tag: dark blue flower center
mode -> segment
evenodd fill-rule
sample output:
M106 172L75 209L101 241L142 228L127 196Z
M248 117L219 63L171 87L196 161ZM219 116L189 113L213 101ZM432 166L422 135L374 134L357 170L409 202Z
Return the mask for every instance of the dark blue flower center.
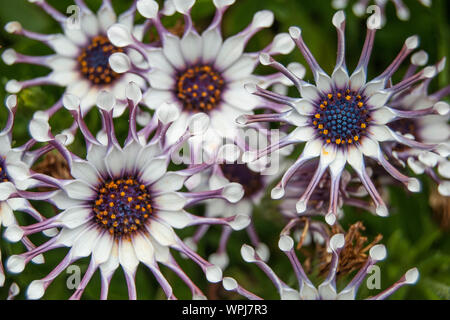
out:
M230 182L234 182L238 183L242 185L244 189L244 197L250 197L260 191L263 187L263 183L262 179L261 174L253 171L249 169L247 165L243 164L221 164L220 166L223 174Z
M198 65L197 66L193 66L184 71L179 73L175 90L178 98L183 104L185 110L195 112L207 112L215 108L220 101L224 86L224 81L220 74L214 70L210 65Z
M10 181L10 180L6 171L4 158L0 156L0 183L2 182L6 182Z
M316 113L312 116L312 124L318 130L319 134L326 143L333 143L337 145L348 145L358 142L364 136L370 121L370 116L369 111L365 103L364 97L348 90L340 90L329 94L321 98L318 104Z
M107 37L103 36L97 36L92 38L91 42L87 47L83 49L78 59L80 71L92 84L101 85L110 84L122 75L114 72L109 65L109 57L114 53L119 52L123 52L123 50L111 44Z
M153 212L150 195L147 187L132 177L108 181L98 189L98 195L93 204L93 209L96 223L109 231L109 233L117 237L128 236L143 227L146 221Z

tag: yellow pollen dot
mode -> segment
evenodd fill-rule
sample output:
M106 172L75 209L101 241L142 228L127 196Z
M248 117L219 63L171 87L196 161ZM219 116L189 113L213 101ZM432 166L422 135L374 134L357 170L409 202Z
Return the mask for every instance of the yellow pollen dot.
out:
M341 139L336 139L335 143L338 145L341 143Z
M337 93L337 97L340 98L342 97L342 94L341 93Z
M348 139L348 143L351 144L352 143L352 139Z
M331 143L331 140L329 139L326 140L327 143Z
M358 107L363 107L364 104L362 102L358 102Z
M328 98L330 99L334 96L332 94L328 94Z
M323 129L323 124L319 124L318 128L321 129Z
M362 129L366 128L366 124L364 123L362 123L361 126L361 128L364 128Z
M321 109L324 109L325 107L322 103L320 106Z
M315 118L320 119L320 114L315 114Z
M327 135L328 134L328 130L326 129L323 131L324 135Z
M344 98L348 101L351 100L351 96L349 95L348 95Z
M128 202L132 202L133 198L131 197L129 197L127 198Z
M317 121L313 121L313 125L316 126L317 125Z
M110 207L114 207L114 203L112 202L110 202L109 205Z
M354 140L357 141L359 140L359 137L358 136L354 136Z
M121 192L120 194L122 198L123 197L125 196L125 192Z
M113 213L111 216L111 220L112 218L113 220L117 218L116 217Z

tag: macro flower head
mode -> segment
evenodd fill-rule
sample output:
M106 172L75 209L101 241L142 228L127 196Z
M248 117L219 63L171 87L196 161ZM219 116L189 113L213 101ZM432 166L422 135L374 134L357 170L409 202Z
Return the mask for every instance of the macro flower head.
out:
M131 81L145 85L140 77L132 74L121 75L113 71L108 62L110 55L116 52L124 52L124 50L113 45L108 39L106 33L108 27L117 22L128 28L138 37L142 37L141 29L139 25L134 26L134 17L137 5L133 3L129 10L117 17L110 1L105 0L96 14L92 12L83 0L75 0L74 16L69 18L54 8L44 0L29 1L39 6L56 21L60 24L63 33L53 34L42 34L26 29L16 20L5 25L5 30L9 33L20 35L41 42L56 52L46 56L28 56L17 52L11 48L4 51L2 55L3 61L9 65L20 63L43 66L52 70L49 74L38 78L21 81L13 79L6 84L6 90L11 93L17 93L26 88L34 86L51 85L64 87L67 94L71 94L81 97L81 107L83 114L87 113L95 104L99 92L105 89L113 92L118 101L115 110L116 117L126 109L125 87ZM47 110L47 115L51 116L62 107L62 97L52 107ZM138 53L129 53L138 60Z
M68 247L69 251L57 267L44 278L31 282L27 290L27 297L33 299L41 298L52 281L73 262L84 257L91 257L89 265L78 287L71 298L79 299L94 273L99 269L101 276L101 299L107 299L110 280L117 268L121 266L124 272L130 299L136 299L135 273L140 262L149 268L169 299L175 298L170 285L158 267L159 262L174 271L191 288L193 298L201 298L205 296L176 263L169 250L174 249L182 253L198 264L210 282L221 281L221 269L203 259L180 240L173 229L194 225L213 224L226 225L235 230L245 228L249 222L248 217L240 215L223 218L205 218L188 213L185 208L204 200L218 198L233 202L239 201L244 192L240 184L230 183L216 189L203 192L180 192L186 179L204 169L203 165L175 171L167 171L172 152L192 136L205 128L206 115L200 113L193 118L178 144L168 145L164 142L165 133L178 115L177 107L166 105L157 111L148 125L140 130L136 128L137 105L143 96L137 84L130 83L126 89L129 109L129 132L122 148L116 137L113 121L114 95L105 91L100 93L97 101L107 138L105 144L96 139L84 122L79 99L72 95L65 95L63 105L74 116L86 142L87 154L85 160L69 151L65 145L64 135L53 136L45 118L34 118L29 130L37 141L48 143L58 150L68 163L73 179L63 180L44 175L36 175L37 179L54 188L49 192L30 192L27 197L47 201L60 209L59 213L36 224L24 226L15 225L8 228L5 233L6 239L15 242L26 236L58 227L59 233L48 241L33 249L18 255L11 255L7 262L8 270L14 273L21 273L29 261L38 255L60 247Z
M294 48L294 44L287 34L280 34L265 48L257 52L244 52L246 45L257 32L272 25L274 18L273 13L267 10L257 12L247 28L235 35L223 40L221 29L222 19L225 12L235 0L213 0L216 10L212 23L200 34L194 26L190 12L196 1L173 0L165 1L164 8L160 9L156 1L150 0L138 0L137 9L156 29L161 43L149 44L137 40L121 25L113 25L107 32L112 43L119 47L137 49L146 60L137 65L122 53L116 53L111 56L110 61L112 68L118 72L140 74L151 86L144 94L144 104L152 110L166 102L176 104L180 111L180 116L167 133L168 141L173 142L179 139L191 117L199 112L207 113L211 120L209 131L205 134L204 149L213 154L225 138L239 143L238 125L232 120L244 113L251 113L263 102L259 98L248 94L243 88L243 84L250 81L265 87L278 83L290 84L281 73L263 76L252 74L258 63L259 52L266 52L273 55L290 52ZM161 20L163 16L181 13L184 19L184 32L181 38L164 27Z
M429 108L418 110L401 110L392 105L392 98L412 86L434 77L438 71L434 65L426 67L393 85L391 81L392 76L404 60L420 44L417 35L407 38L399 54L389 66L378 76L367 82L367 69L374 42L375 34L380 25L369 18L367 25L367 35L358 64L352 74L348 74L345 59L345 14L340 10L333 17L333 23L337 30L338 47L336 64L331 77L322 69L303 40L301 29L297 27L291 27L289 31L312 71L314 78L314 84L306 82L265 53L260 54L261 64L272 66L285 74L294 84L302 98L295 98L283 96L252 84L245 85L248 90L271 101L290 106L290 110L282 113L244 116L237 119L239 123L258 122L281 122L291 124L295 129L284 138L264 149L256 152L247 152L245 159L250 162L286 146L306 142L303 151L296 161L286 172L282 179L272 191L272 197L278 199L284 196L287 183L297 170L313 159L320 158L314 175L305 191L300 197L296 205L298 214L304 212L312 194L326 170L330 172L330 209L326 218L331 225L336 221L337 194L341 177L347 164L353 168L375 204L377 215L388 216L388 209L366 170L366 159L374 159L393 177L413 192L421 191L418 179L404 175L386 159L382 147L387 142L392 141L405 146L420 150L432 151L442 156L448 156L448 148L443 144L426 144L396 132L389 128L389 123L395 120L415 118L431 114L448 114L448 108L437 103Z

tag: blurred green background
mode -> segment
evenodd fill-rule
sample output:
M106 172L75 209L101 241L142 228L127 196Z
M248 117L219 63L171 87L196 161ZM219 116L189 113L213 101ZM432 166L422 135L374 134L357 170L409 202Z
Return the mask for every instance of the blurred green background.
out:
M346 229L355 222L362 221L366 227L365 235L371 240L380 232L388 251L388 258L380 264L383 290L399 279L407 269L416 266L421 274L418 285L401 288L391 299L450 299L450 240L448 227L449 219L449 201L444 201L441 207L433 210L428 202L434 186L425 177L423 193L411 195L396 187L389 187L391 216L387 218L376 217L366 212L345 208L346 215L340 224ZM287 32L289 26L296 25L302 28L304 38L314 55L325 71L332 72L335 63L336 45L335 27L330 23L334 13L329 0L312 1L300 0L238 0L225 14L223 29L225 37L240 32L251 20L254 12L267 8L275 13L276 21L272 27L259 33L249 44L248 51L255 51L266 46L277 33ZM404 0L411 12L411 20L404 22L398 20L392 2L387 5L387 25L377 33L374 50L369 67L369 78L380 74L396 55L407 37L417 33L421 40L421 48L429 53L429 63L433 63L444 56L448 56L450 41L448 7L450 3L445 0L434 0L431 8L422 7L417 0ZM277 245L279 234L285 223L277 209L277 202L272 200L266 195L261 205L254 210L254 222L260 238L270 247L271 253L269 263L287 284L296 286L295 277L287 258L279 250ZM235 277L242 286L265 298L278 300L278 294L270 281L256 266L247 264L240 258L240 246L250 242L244 230L233 233L228 248L230 265L223 275ZM50 107L62 94L63 88L44 86L24 90L19 95L19 106L14 131L15 145L20 145L29 139L27 125L33 112ZM0 0L0 26L14 20L20 21L25 28L42 33L55 33L60 31L59 25L36 6L25 0ZM32 280L42 278L55 267L66 253L68 249L57 249L45 255L46 263L42 265L29 264L21 275L7 274L7 280L0 292L0 299L5 298L10 284L14 281L20 285L21 293L18 298L23 298L26 287ZM365 20L354 16L350 8L346 8L347 28L346 32L347 64L351 71L358 61L365 36ZM4 84L10 79L24 80L44 75L48 72L45 68L27 65L7 66L0 61L0 99L5 100ZM211 298L239 299L240 297L226 293L216 285L209 285L198 266L174 253L181 266L196 284ZM7 34L2 30L0 36L1 51L10 47L28 55L41 55L53 53L50 49L38 42ZM140 266L137 275L138 297L142 299L165 299L164 294L148 270ZM214 13L214 7L211 0L198 0L193 11L195 25L201 29L207 26ZM47 290L44 299L67 299L72 293L65 285L68 275L64 271ZM200 244L198 251L204 258L216 250L221 229L213 226ZM113 299L127 299L125 278L119 269L113 279L109 297ZM173 286L175 295L182 299L190 299L190 292L174 273L162 266L162 271ZM52 129L57 132L71 125L72 119L66 111L60 111L52 120ZM100 290L100 278L97 271L86 290L83 299L98 299ZM3 264L9 254L24 252L21 244L12 244L2 241L1 246ZM448 66L432 83L432 92L448 84L449 72ZM294 61L305 63L299 51L295 49L292 54L276 58L285 64ZM100 128L100 121L94 110L88 114L86 121L91 128ZM62 12L74 2L69 0L48 0ZM117 13L127 9L132 1L126 0L112 1ZM317 272L318 260L313 258L311 278L318 284L322 278ZM84 151L80 135L71 147L78 155L83 155ZM369 290L363 284L357 296L361 298L376 294L378 290ZM125 135L127 121L116 121L118 135ZM7 114L3 105L0 109L0 129L4 126ZM54 214L51 208L36 204L46 217ZM101 0L86 0L90 7L95 10L100 6ZM84 271L90 261L86 258L75 263ZM183 238L192 234L193 228L176 232ZM339 279L338 287L345 285L350 280L349 276ZM179 16L167 18L167 24L174 25ZM18 214L18 218L24 223L33 222ZM37 237L31 239L38 243L46 239ZM406 63L395 77L402 76ZM311 80L311 73L307 72L306 78ZM299 252L299 256L302 262L305 257Z

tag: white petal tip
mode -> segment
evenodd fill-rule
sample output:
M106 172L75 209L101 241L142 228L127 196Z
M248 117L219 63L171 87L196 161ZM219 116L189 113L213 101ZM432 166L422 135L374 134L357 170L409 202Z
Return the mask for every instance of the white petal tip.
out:
M219 253L214 253L210 255L208 261L214 265L218 266L223 270L227 267L229 263L229 259L228 255L224 252L224 253L217 254Z
M8 23L7 23L4 28L5 28L5 31L9 33L16 33L21 31L22 29L22 25L17 21L13 21Z
M389 216L389 212L386 206L382 205L381 205L376 208L376 213L378 216L385 217Z
M45 263L45 260L43 255L41 254L39 254L39 255L32 259L31 261L35 264L41 264Z
M281 187L276 187L271 190L271 198L277 200L277 199L281 199L285 194L285 190Z
M281 34L276 35L272 43L272 48L271 46L270 52L275 53L285 54L289 54L295 48L295 44L289 34L285 33L281 33Z
M229 6L235 3L235 0L213 0L213 2L216 8L221 8Z
M180 115L180 111L176 104L164 102L157 110L156 113L158 118L163 124L167 124L176 120Z
M112 70L117 73L124 73L130 70L131 68L131 62L128 56L124 53L120 52L117 52L112 54L109 58L109 63Z
M336 12L333 17L332 20L333 25L337 28L340 28L343 22L345 22L345 15L344 11L340 10L341 11Z
M15 50L10 48L4 51L2 55L2 60L3 60L5 64L10 65L14 64L16 62L17 58L17 54Z
M236 280L234 278L228 277L224 277L222 281L223 286L225 290L230 291L236 290L238 288L238 284Z
M242 115L238 117L235 120L236 123L240 125L244 125L247 124L247 117L246 115Z
M294 62L292 63L291 63L287 66L288 70L292 72L297 78L302 79L303 79L306 73L306 69L303 65L299 63Z
M13 255L9 257L6 264L8 270L12 273L19 273L23 271L25 267L25 258L21 256L17 255Z
M255 261L256 260L255 255L255 251L251 246L244 244L241 248L241 255L244 260L245 261L250 263Z
M269 65L273 62L273 58L267 53L264 52L259 55L259 60L261 64L265 65Z
M328 213L325 217L325 222L326 220L327 224L332 226L333 225L336 223L336 215L332 213Z
M293 238L287 235L281 235L278 244L278 246L282 251L287 252L291 250L294 246L294 242Z
M114 107L116 103L116 100L113 94L105 90L101 90L98 94L96 103L99 108L106 111L111 111Z
M436 67L432 66L429 66L423 69L423 73L424 77L429 78L433 78L437 73L437 71Z
M421 51L414 53L411 58L411 63L417 66L423 66L427 64L428 60L428 55L425 51L421 50Z
M302 200L299 200L296 204L296 209L297 213L302 213L306 211L307 207L307 202Z
M418 270L417 268L413 268L409 270L405 273L405 283L408 284L415 284L418 280L420 275Z
M274 13L268 10L263 10L256 13L253 18L252 25L255 28L266 28L271 27L274 21Z
M212 283L216 283L221 281L222 279L222 270L220 267L213 265L212 266L208 266L205 271L207 280Z
M107 35L112 44L116 46L117 47L125 47L129 45L133 42L132 36L130 32L126 26L121 24L113 24L107 31Z
M27 289L27 290L26 294L28 299L35 300L39 299L44 295L45 291L44 284L42 281L38 280L35 280L31 282Z
M416 49L419 45L419 36L418 38L417 34L406 39L405 43L406 47L410 50Z
M138 85L134 82L131 82L127 85L126 90L126 97L130 100L132 100L135 104L139 103L142 99L142 92Z
M247 215L238 214L234 219L234 220L229 223L230 227L235 231L243 230L244 229L248 227L251 221L250 217Z
M296 40L300 38L301 36L302 31L301 30L299 27L290 27L289 29L289 33L292 38Z
M153 0L139 0L137 3L137 9L139 13L143 16L148 19L152 19L156 18L158 11L159 6L157 2Z
M14 224L10 226L5 230L4 236L7 240L14 243L19 241L23 238L24 232L17 224Z
M15 95L9 95L6 99L5 106L10 110L14 109L17 105L17 96Z
M188 14L191 9L195 3L195 0L172 0L176 10L177 11L183 14Z
M381 261L385 259L387 255L386 247L384 245L380 244L379 244L372 247L369 252L371 258L376 261Z
M257 92L257 88L256 84L252 83L246 83L244 86L244 87L247 91L248 92L251 94L253 94Z
M450 196L450 181L444 181L439 184L438 189L439 194L443 195L441 196L446 196L446 197Z
M241 153L241 151L239 147L234 144L227 144L219 148L218 155L218 161L228 163L234 163L238 160Z
M67 110L71 110L75 111L79 110L80 103L80 99L78 96L71 94L64 94L63 99L63 105Z
M416 193L421 191L421 184L419 180L415 178L410 178L407 184L407 186L408 190L412 192Z
M230 183L224 187L222 192L222 196L230 202L235 203L242 199L243 195L244 197L244 192L245 192L241 184L237 183Z
M345 238L344 234L336 234L332 236L330 240L330 248L334 251L338 250L343 248L345 244Z
M434 106L434 108L440 115L444 116L448 114L450 109L450 105L447 103L443 101L439 101L441 102L437 102Z
M210 122L210 119L208 115L204 113L197 113L190 118L189 125L189 130L192 135L199 135L203 134L208 130Z
M21 89L22 91L22 84L18 81L14 79L7 81L5 88L8 93L10 93L14 94L20 92Z
M263 243L259 243L259 244L256 249L256 252L261 259L266 262L269 260L270 254L270 250L267 245Z

